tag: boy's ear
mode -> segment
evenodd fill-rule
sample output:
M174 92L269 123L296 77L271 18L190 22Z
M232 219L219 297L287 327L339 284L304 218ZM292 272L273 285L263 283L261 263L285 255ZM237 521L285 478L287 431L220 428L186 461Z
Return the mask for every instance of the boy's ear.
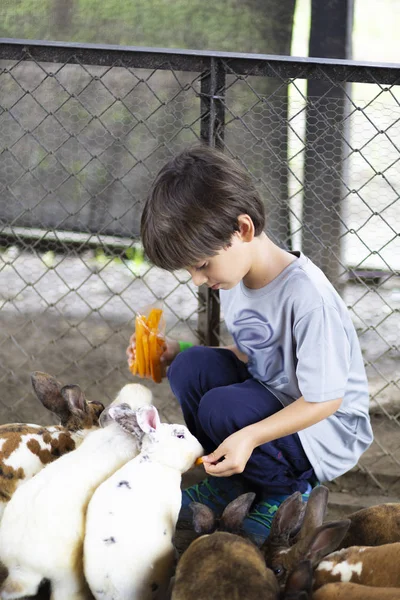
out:
M251 242L254 238L254 226L253 222L251 218L248 214L243 214L238 216L238 221L239 229L238 233L242 241L247 242Z

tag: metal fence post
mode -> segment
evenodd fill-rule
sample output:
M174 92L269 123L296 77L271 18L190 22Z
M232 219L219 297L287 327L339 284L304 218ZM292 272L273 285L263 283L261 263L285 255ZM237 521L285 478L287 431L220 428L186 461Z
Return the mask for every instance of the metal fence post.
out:
M201 77L201 97L200 104L201 118L200 133L201 139L211 147L223 148L225 114L224 105L225 81L225 71L222 61L214 57L210 57L210 69L203 73ZM199 288L198 334L201 342L209 346L218 346L220 342L220 310L219 293L204 285Z

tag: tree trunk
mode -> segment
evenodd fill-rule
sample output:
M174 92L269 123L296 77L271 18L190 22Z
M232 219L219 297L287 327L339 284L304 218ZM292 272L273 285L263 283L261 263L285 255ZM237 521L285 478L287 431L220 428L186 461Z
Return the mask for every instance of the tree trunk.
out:
M303 229L303 241L302 246L304 253L320 267L335 285L338 281L341 252L340 236L341 232L341 201L343 189L343 141L345 133L346 95L346 83L337 84L323 80L309 80L308 85L306 119L306 144L304 176ZM327 0L322 3L318 0L313 0L309 52L310 56L333 58L350 58L353 9L353 0Z
M55 27L55 31L62 36L64 34L69 34L72 30L72 23L74 4L74 0L53 0L53 19Z
M255 78L249 77L248 105L254 107L249 111L244 110L244 116L239 114L239 128L235 144L239 155L259 184L259 189L264 200L267 214L267 231L277 244L291 249L290 214L288 200L288 154L287 150L288 138L288 85L277 78ZM281 55L290 55L295 4L295 0L287 0L280 2L273 0L244 0L254 13L254 29L261 32L262 46L253 50L259 53ZM227 144L229 148L229 125L226 132ZM239 89L236 93L234 84L233 93L239 95ZM239 96L235 103L240 106ZM250 89L255 89L256 95ZM240 126L241 121L245 126Z

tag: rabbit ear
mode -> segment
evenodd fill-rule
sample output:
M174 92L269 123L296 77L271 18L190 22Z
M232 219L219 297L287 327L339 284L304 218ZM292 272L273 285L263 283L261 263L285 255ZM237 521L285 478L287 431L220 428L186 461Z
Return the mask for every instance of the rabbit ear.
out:
M134 412L126 402L115 406L111 406L103 412L100 418L100 422L103 428L110 420L115 421L122 429L138 438L140 440L143 436L143 432L137 422L137 414L135 410ZM102 415L106 412L104 419Z
M128 403L123 403L114 405L112 402L110 405L103 410L100 416L99 421L101 427L104 428L112 422L116 422L118 417L128 413L132 410Z
M31 382L34 390L38 398L44 407L56 414L62 422L70 417L70 410L67 402L61 393L62 384L56 380L53 376L43 372L36 371L36 372L31 373Z
M195 532L199 534L208 534L212 532L215 528L216 519L214 514L212 510L207 506L203 504L196 502L191 502L189 506L193 513L193 524Z
M157 431L160 425L160 421L158 412L155 406L150 405L148 406L144 406L139 408L136 414L137 416L137 423L144 433L149 433Z
M289 575L285 587L284 598L289 597L298 600L306 600L312 596L313 572L311 560L304 560L299 563Z
M323 557L335 551L346 534L351 522L348 518L344 520L326 523L318 527L311 539L305 557L310 560L314 567Z
M269 536L263 545L263 551L272 546L289 546L289 539L295 529L297 530L302 522L305 510L305 504L302 499L300 492L295 492L280 505L273 519Z
M309 537L314 531L314 530L322 524L324 519L327 507L329 491L327 487L319 485L311 491L306 507L303 522L300 530L295 540L295 543Z
M88 412L87 406L86 402L85 397L81 389L78 385L66 385L61 388L61 394L65 401L69 409L69 412L76 415L81 418Z
M242 527L243 521L247 514L255 498L256 494L252 492L241 495L227 505L222 514L221 519L221 530L236 532Z

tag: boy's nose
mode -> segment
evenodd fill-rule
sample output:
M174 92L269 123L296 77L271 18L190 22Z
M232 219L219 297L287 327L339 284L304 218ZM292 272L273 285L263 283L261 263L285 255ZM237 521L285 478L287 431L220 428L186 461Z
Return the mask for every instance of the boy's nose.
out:
M192 278L194 284L198 287L203 284L206 283L207 279L207 277L202 273L196 272L198 273L193 273Z

